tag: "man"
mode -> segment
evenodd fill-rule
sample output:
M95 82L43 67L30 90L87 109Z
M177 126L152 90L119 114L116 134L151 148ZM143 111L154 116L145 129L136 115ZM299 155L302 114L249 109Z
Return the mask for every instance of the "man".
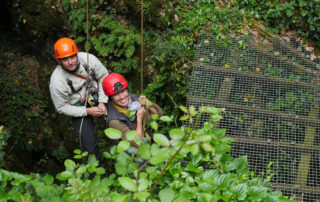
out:
M108 103L108 98L104 93L102 87L102 80L108 73L107 69L104 66L94 55L82 52L78 52L78 48L73 40L69 38L60 38L54 45L54 52L59 64L55 69L51 76L49 86L51 97L55 107L58 112L72 117L72 123L74 130L80 135L80 145L85 147L89 154L94 154L98 160L101 160L101 155L99 151L95 130L93 117L103 116L107 114L105 103ZM87 62L87 57L89 57L89 65Z

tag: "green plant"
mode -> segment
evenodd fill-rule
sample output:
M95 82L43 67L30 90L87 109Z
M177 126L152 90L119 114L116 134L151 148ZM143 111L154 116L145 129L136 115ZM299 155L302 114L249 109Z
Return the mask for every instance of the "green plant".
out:
M309 37L316 40L319 40L320 36L319 16L320 14L319 0L303 0L281 1L275 0L277 1L261 0L263 1L249 0L244 0L242 1L238 1L239 6L249 11L251 15L259 19L262 19L270 29L279 33L284 29L292 29L296 30L300 35Z
M5 157L5 148L7 144L7 139L8 141L9 136L8 132L2 127L4 126L0 126L0 167L3 167L5 164L4 155Z
M101 1L97 5L94 0L89 0L89 14L90 19L88 24L89 44L87 44L86 37L86 27L87 23L86 18L86 0L81 0L79 1L64 1L61 6L68 15L70 24L72 26L73 32L70 36L80 45L86 49L88 46L88 51L97 55L104 65L113 71L120 73L131 73L139 70L138 66L139 62L137 58L137 48L140 43L140 35L137 30L133 26L121 23L117 21L113 12L114 10L108 3Z
M121 141L108 151L103 153L104 157L115 160L115 172L101 178L106 173L104 168L98 167L98 163L94 157L90 156L87 165L78 164L71 160L64 161L66 169L55 177L60 180L60 184L55 184L52 176L27 175L1 170L0 175L1 184L0 195L0 200L27 201L37 200L84 201L178 201L282 201L293 201L283 196L280 191L273 191L266 186L273 175L270 168L270 163L265 174L265 179L256 176L248 170L246 155L233 159L228 153L231 148L230 144L234 140L225 136L226 129L215 129L213 124L221 119L220 109L213 107L201 107L197 110L191 105L188 110L185 106L179 108L186 114L179 119L188 121L190 126L169 129L161 134L157 122L171 122L171 118L167 116L153 116L151 125L156 132L153 137L154 142L150 143L142 139L136 139L136 134L134 130L127 134L125 140L119 140L122 135L120 131L110 128L104 131L109 138ZM211 119L200 128L196 130L200 118L203 114L208 114ZM79 159L86 157L87 152L83 153L76 149L74 158ZM129 141L134 141L139 144L139 148L131 147ZM91 173L97 174L93 179Z

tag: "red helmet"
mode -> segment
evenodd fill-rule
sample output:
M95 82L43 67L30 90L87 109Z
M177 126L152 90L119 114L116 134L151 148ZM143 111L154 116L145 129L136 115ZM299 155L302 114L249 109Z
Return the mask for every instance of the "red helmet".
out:
M56 59L57 58L63 58L68 57L77 53L78 53L78 49L75 43L72 39L68 38L60 38L59 41L58 39L54 45L54 50Z
M128 84L124 77L121 74L117 73L112 73L108 75L103 79L102 86L104 91L107 96L113 95L128 87Z

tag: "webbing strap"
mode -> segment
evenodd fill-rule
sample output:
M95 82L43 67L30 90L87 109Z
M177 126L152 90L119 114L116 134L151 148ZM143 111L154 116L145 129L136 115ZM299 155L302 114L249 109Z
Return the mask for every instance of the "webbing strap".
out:
M74 73L69 73L79 78L86 80L86 77L84 77L78 74Z

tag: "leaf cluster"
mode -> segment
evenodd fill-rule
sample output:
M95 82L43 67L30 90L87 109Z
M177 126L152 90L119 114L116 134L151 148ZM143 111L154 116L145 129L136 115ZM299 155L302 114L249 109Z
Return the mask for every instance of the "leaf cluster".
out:
M87 164L79 164L72 160L65 160L65 170L55 177L61 182L56 184L53 177L47 174L41 177L37 174L25 175L4 170L0 170L0 178L1 182L0 195L0 200L25 201L39 200L44 201L168 201L264 201L293 201L283 196L280 191L273 191L267 185L273 175L270 168L273 163L269 163L265 178L255 177L253 172L248 171L247 157L243 156L233 159L228 153L234 140L225 136L226 129L216 129L214 123L221 120L220 109L208 106L196 109L192 106L179 108L186 114L182 119L188 120L192 124L178 128L173 128L161 133L157 124L151 125L155 131L152 143L145 139L138 139L135 131L130 132L122 139L122 132L111 128L105 130L106 136L113 140L119 140L119 143L103 153L105 158L115 160L115 173L106 174L104 167L98 167L99 163L94 156L90 156ZM169 122L173 120L169 117L165 116L160 117L152 116L153 122ZM211 118L200 128L196 125L203 114ZM87 158L88 152L83 153L79 150L75 150L75 159ZM130 141L134 141L139 147L131 146Z

